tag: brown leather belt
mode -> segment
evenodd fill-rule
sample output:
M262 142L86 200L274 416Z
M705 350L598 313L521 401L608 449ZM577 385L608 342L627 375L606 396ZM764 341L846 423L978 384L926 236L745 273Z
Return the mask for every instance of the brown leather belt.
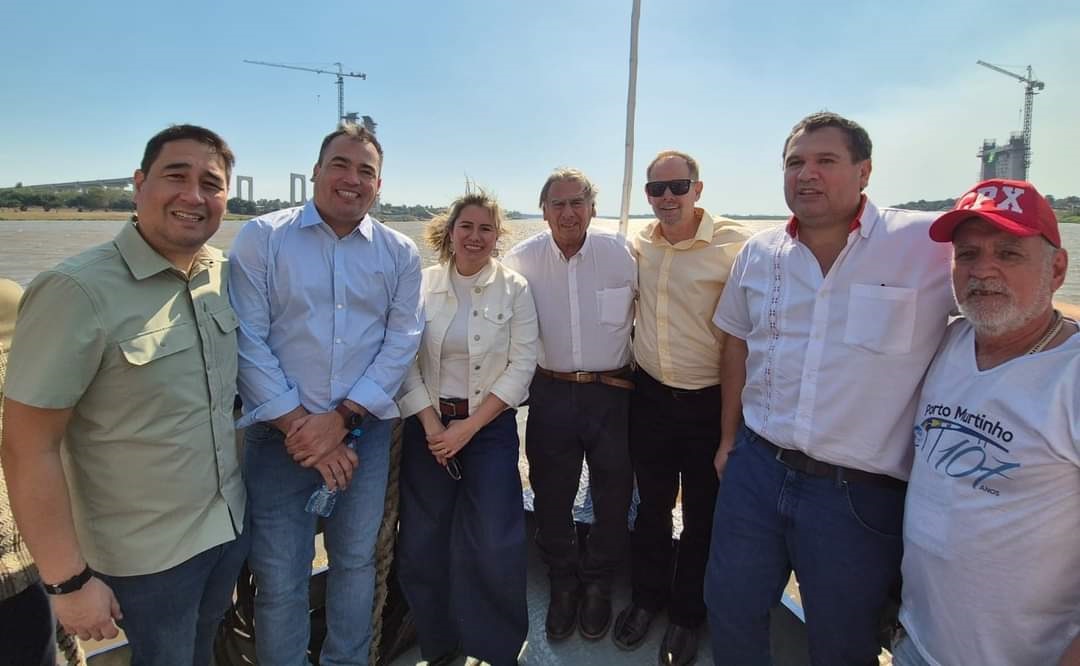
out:
M600 372L585 371L565 372L556 372L537 366L536 370L537 374L557 380L572 383L583 384L598 383L626 390L633 390L635 386L633 381L617 376L629 374L630 370L629 366L617 370Z
M780 447L751 431L756 442L771 453L776 460L789 468L812 476L832 478L838 483L849 481L868 484L895 489L903 491L907 488L907 483L893 477L835 465L814 459L800 451Z
M440 398L439 403L441 415L452 418L464 418L469 416L469 407L467 399L448 399Z

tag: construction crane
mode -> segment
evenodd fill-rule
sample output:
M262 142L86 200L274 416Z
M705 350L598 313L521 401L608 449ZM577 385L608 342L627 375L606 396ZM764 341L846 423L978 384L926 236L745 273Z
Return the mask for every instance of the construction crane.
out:
M996 65L979 60L977 64L1013 78L1025 84L1025 101L1023 115L1023 125L1022 136L1024 143L1024 177L1026 181L1031 161L1031 142L1033 99L1035 94L1045 88L1045 84L1041 81L1034 79L1031 65L1026 66L1027 76L1022 76Z
M349 77L362 79L366 79L366 74L355 72L344 72L342 63L338 62L332 63L337 67L337 71L332 71L286 64L261 61L243 60L244 63L311 72L321 74L328 74L336 77L336 83L338 90L338 123L343 124L349 121L344 110L344 77Z

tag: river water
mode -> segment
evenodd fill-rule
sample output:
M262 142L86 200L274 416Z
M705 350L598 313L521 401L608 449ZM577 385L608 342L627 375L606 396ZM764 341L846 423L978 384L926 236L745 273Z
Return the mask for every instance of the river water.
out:
M66 257L114 237L125 222L92 220L76 221L36 221L0 221L0 276L12 279L25 286L39 272L53 266ZM1062 245L1069 250L1071 261L1066 282L1056 295L1056 300L1080 304L1080 224L1061 224ZM500 242L500 248L507 249L520 240L546 229L546 223L538 219L511 221L507 234ZM416 240L426 265L434 262L434 256L420 241L425 222L413 221L409 222L394 222L389 225ZM227 250L244 221L224 221L211 243L220 248ZM777 220L743 220L739 222L754 231L780 224ZM614 231L617 227L617 220L598 218L593 223L596 227ZM630 222L631 232L645 224L647 220L635 219Z

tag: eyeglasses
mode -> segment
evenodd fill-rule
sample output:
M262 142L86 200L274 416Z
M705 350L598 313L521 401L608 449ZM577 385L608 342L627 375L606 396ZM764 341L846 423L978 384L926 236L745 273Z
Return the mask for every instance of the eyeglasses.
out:
M686 194L689 190L692 183L695 182L690 179L675 179L677 180L657 181L650 181L645 184L646 193L651 197L660 197L664 195L665 190L670 189L673 196L681 196Z
M461 480L462 476L461 466L459 462L456 458L451 458L447 461L446 470L450 477L455 480Z

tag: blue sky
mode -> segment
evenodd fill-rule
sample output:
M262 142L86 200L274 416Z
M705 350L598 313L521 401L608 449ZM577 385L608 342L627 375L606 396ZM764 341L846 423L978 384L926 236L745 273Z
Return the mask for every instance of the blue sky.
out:
M621 188L631 1L588 0L429 2L285 2L63 3L18 2L7 9L0 58L0 186L131 175L148 137L171 122L194 122L224 135L238 155L237 174L253 176L256 198L287 198L289 172L309 173L321 138L337 119L334 77L243 64L249 58L318 68L337 61L369 78L346 80L345 109L375 117L386 153L382 199L395 203L446 204L463 189L465 176L495 191L508 208L535 213L537 192L550 169L564 164L584 169L600 186L600 214L617 215ZM974 64L977 59L1014 66L1032 64L1047 88L1035 102L1032 180L1045 194L1080 194L1080 57L1068 47L1080 33L1080 3L983 0L895 3L874 1L808 3L642 0L633 213L649 211L641 190L645 165L656 151L671 147L689 151L701 161L704 206L717 213L784 213L779 151L790 126L807 113L827 107L867 126L876 146L869 194L881 204L956 196L977 177L976 151L984 138L1004 139L1020 126L1023 85Z

